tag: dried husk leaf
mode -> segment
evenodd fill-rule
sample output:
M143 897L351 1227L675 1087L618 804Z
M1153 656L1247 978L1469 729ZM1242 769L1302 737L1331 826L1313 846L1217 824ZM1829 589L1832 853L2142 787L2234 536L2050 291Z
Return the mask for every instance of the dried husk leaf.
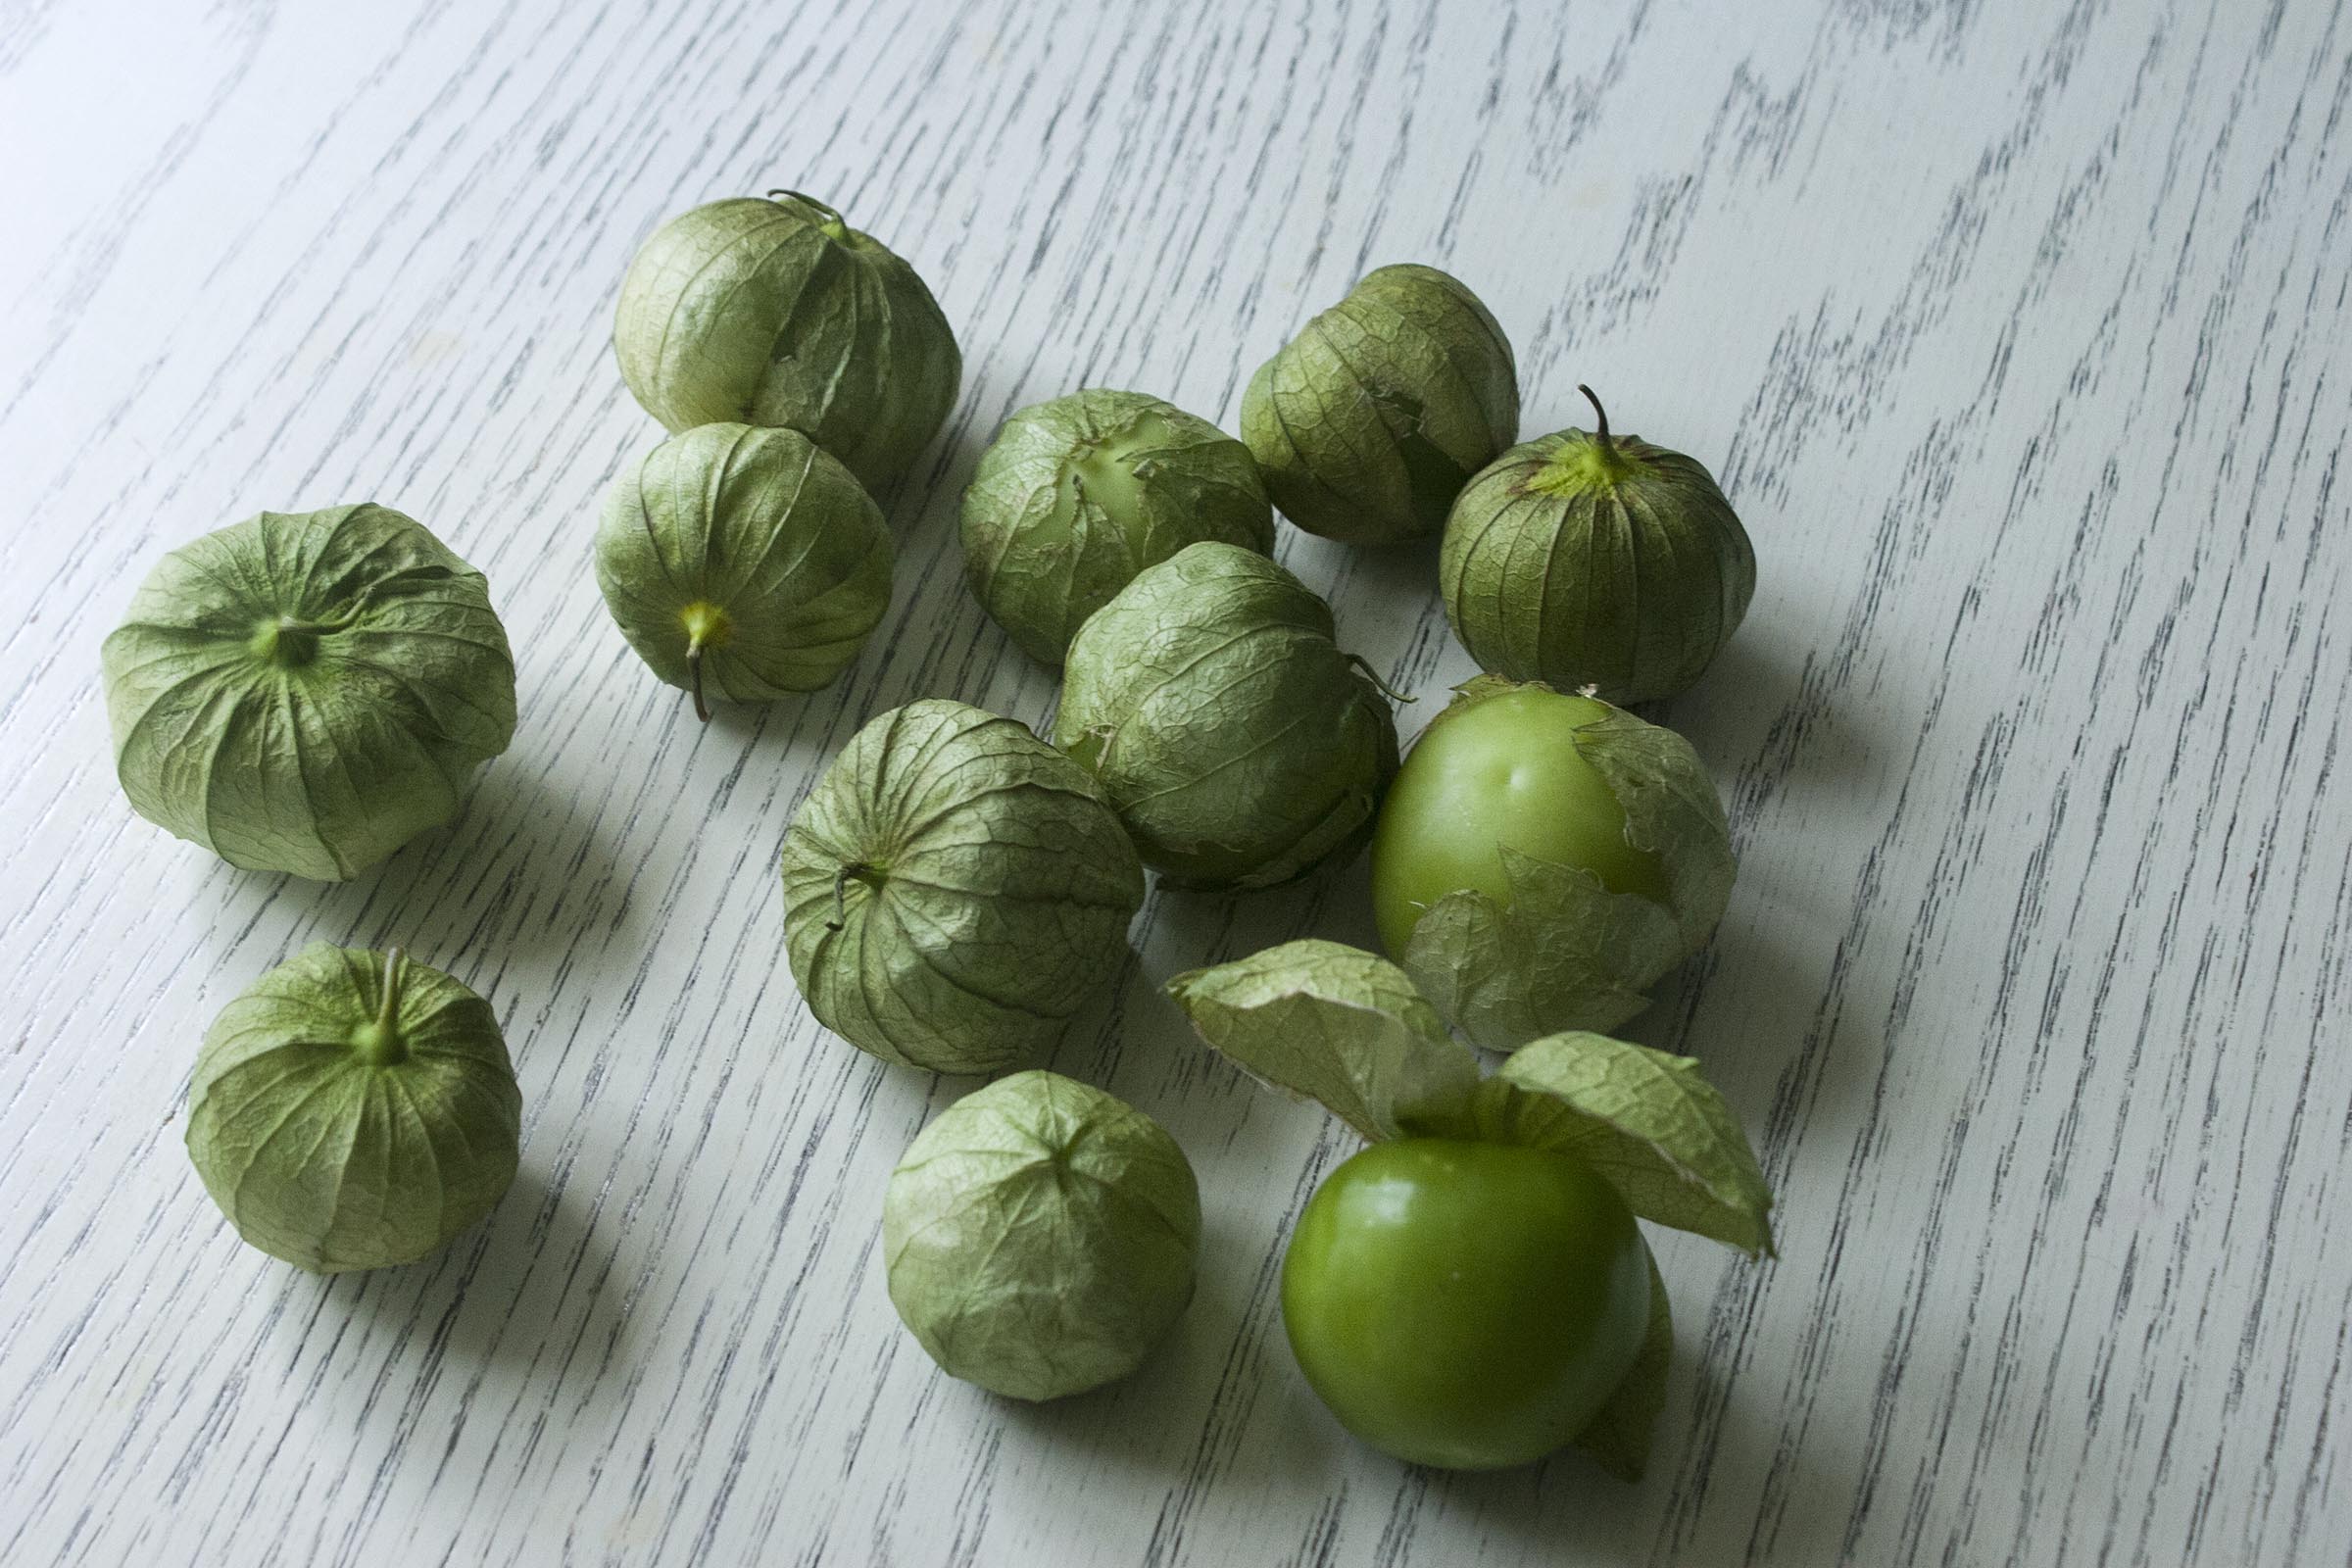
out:
M1291 1095L1316 1101L1370 1142L1407 1136L1407 1127L1462 1113L1479 1080L1473 1054L1454 1040L1400 968L1383 958L1344 944L1305 938L1232 962L1179 974L1165 986L1207 1044L1250 1073Z

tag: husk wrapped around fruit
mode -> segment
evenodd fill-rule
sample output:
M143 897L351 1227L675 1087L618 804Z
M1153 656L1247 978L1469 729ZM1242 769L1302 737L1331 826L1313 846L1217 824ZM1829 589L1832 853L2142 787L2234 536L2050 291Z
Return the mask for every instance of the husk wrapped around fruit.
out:
M1377 545L1437 533L1465 482L1517 437L1519 403L1513 353L1497 321L1465 283L1432 267L1396 264L1368 272L1341 302L1317 316L1255 372L1245 393L1241 430L1277 507L1300 528L1347 543Z
M878 489L906 469L948 417L959 386L961 362L952 330L930 292L911 267L879 241L850 226L834 209L799 193L774 192L772 198L729 198L692 209L660 227L636 253L623 281L612 338L624 379L644 409L673 432L708 423L734 421L801 430L846 465L870 489Z
M1475 477L1453 505L1441 554L1440 582L1448 619L1473 658L1489 672L1572 690L1590 686L1612 704L1643 702L1673 696L1693 683L1736 630L1753 595L1756 558L1742 525L1705 466L1686 456L1631 436L1612 436L1602 413L1595 432L1571 429L1512 448Z
M787 951L792 972L817 1020L878 1058L936 1071L978 1074L1001 1070L1052 1045L1073 1012L1116 979L1125 960L1127 924L1143 899L1143 872L1126 835L1087 772L1013 721L954 701L924 699L877 716L855 735L797 812L781 852Z
M1387 697L1367 672L1337 646L1329 607L1280 565L1254 551L1203 542L1144 572L1082 627L1070 647L1054 739L1096 777L1148 862L1177 885L1258 888L1291 880L1325 862L1351 856L1369 836L1381 794L1398 765L1396 732Z
M1265 553L1274 546L1272 512L1254 463L1244 445L1209 423L1147 394L1093 388L1026 408L1010 416L983 455L961 505L961 537L967 579L980 603L1025 652L1044 662L1058 664L1079 626L1140 572L1197 542L1218 541Z

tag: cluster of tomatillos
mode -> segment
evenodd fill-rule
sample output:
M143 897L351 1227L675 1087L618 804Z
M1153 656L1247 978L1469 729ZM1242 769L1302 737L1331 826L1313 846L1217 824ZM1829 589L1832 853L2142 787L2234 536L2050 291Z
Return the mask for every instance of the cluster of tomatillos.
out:
M1426 266L1377 269L1263 364L1246 388L1239 439L1152 395L1090 388L1014 412L983 454L960 508L965 579L1016 646L1065 674L1052 738L957 701L913 701L860 727L798 809L782 847L786 959L816 1019L883 1061L938 1072L994 1075L1038 1057L1123 971L1148 866L1173 887L1271 888L1369 849L1383 957L1311 940L1179 977L1167 987L1207 1044L1269 1082L1320 1102L1372 1142L1316 1191L1285 1254L1282 1310L1303 1374L1347 1428L1385 1450L1436 1466L1516 1465L1573 1443L1622 1474L1640 1471L1672 1343L1665 1297L1636 1217L1767 1250L1770 1197L1736 1121L1691 1062L1606 1037L1722 916L1736 870L1716 790L1687 742L1617 708L1688 687L1739 624L1755 582L1747 536L1700 464L1597 423L1520 444L1518 368L1501 325L1461 281ZM626 642L696 710L817 690L843 672L888 611L895 549L876 491L906 473L957 399L961 355L939 306L907 263L817 200L779 192L699 206L655 231L627 269L613 337L623 378L669 435L620 471L594 536L595 577ZM512 739L515 666L482 578L408 516L366 505L251 518L167 556L103 652L119 774L136 810L239 866L347 879L454 814L468 774ZM490 1007L454 979L402 956L318 946L264 976L208 1032L191 1087L188 1150L208 1189L248 1243L316 1271L416 1259L485 1214L515 1174L520 1095ZM1097 1088L1030 1069L967 1095L922 1131L890 1180L883 1217L888 1293L909 1330L948 1373L1027 1400L1077 1394L1133 1370L1192 1296L1201 1218L1193 1168L1163 1127ZM1328 606L1272 559L1275 509L1307 531L1368 547L1443 534L1439 583L1449 621L1483 667L1401 760L1388 688L1338 641ZM1512 1054L1492 1076L1462 1040Z

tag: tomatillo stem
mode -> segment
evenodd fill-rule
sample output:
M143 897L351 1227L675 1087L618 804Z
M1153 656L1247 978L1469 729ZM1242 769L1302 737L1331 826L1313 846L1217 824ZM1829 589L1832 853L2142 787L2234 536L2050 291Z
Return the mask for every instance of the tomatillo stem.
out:
M694 710L699 720L707 723L712 718L705 697L702 667L704 646L698 641L690 645L687 655L687 663L690 675L690 686Z
M1613 445L1605 410L1590 386L1580 383L1578 389L1593 407L1597 421L1595 439L1604 450L1613 451Z
M1399 692L1383 680L1370 663L1359 655L1349 654L1346 656L1348 662L1355 667L1383 694L1394 703L1414 703L1417 699Z
M866 861L853 861L841 866L834 880L834 918L826 923L829 931L841 931L846 924L846 884L853 879L866 879L876 869Z

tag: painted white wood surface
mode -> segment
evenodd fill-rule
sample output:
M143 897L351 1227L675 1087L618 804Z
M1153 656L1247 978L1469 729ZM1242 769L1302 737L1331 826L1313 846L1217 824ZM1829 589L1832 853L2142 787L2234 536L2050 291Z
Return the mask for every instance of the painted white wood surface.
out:
M320 3L9 0L0 9L0 1562L2341 1564L2352 1554L2352 1179L2346 727L2352 683L2352 13L2334 0L1290 3ZM1053 1059L1162 1116L1197 1161L1208 1221L1200 1293L1171 1346L1128 1385L1051 1408L1015 1408L938 1376L889 1311L874 1249L883 1177L924 1119L967 1086L878 1066L813 1026L783 968L772 855L795 801L860 718L917 694L957 695L1038 722L1055 695L961 590L954 501L989 430L1011 408L1087 383L1141 386L1230 424L1247 370L1370 264L1416 258L1457 270L1521 347L1530 430L1577 420L1574 381L1598 385L1619 424L1713 462L1756 537L1763 580L1747 626L1701 687L1663 710L1718 767L1745 863L1725 928L1631 1032L1703 1056L1748 1123L1782 1197L1777 1263L1666 1240L1680 1352L1650 1478L1622 1488L1572 1459L1483 1478L1410 1471L1347 1442L1295 1374L1270 1292L1283 1232L1347 1135L1209 1059L1154 989L1168 973L1307 932L1369 941L1362 870L1245 903L1163 895L1138 920L1136 970ZM949 437L886 504L906 545L892 619L837 690L699 727L607 623L586 556L600 487L655 432L619 387L605 332L634 241L682 205L783 183L826 194L923 270L964 341L969 376ZM523 727L458 822L347 887L233 872L133 817L111 781L95 648L160 552L245 514L372 497L418 514L487 573L519 651ZM523 1178L492 1220L425 1266L321 1283L237 1246L180 1151L183 1079L210 1012L289 951L313 939L405 942L495 1000L527 1095ZM1335 602L1345 640L1425 698L1470 672L1435 607L1433 555L1357 556L1286 530L1285 559Z

